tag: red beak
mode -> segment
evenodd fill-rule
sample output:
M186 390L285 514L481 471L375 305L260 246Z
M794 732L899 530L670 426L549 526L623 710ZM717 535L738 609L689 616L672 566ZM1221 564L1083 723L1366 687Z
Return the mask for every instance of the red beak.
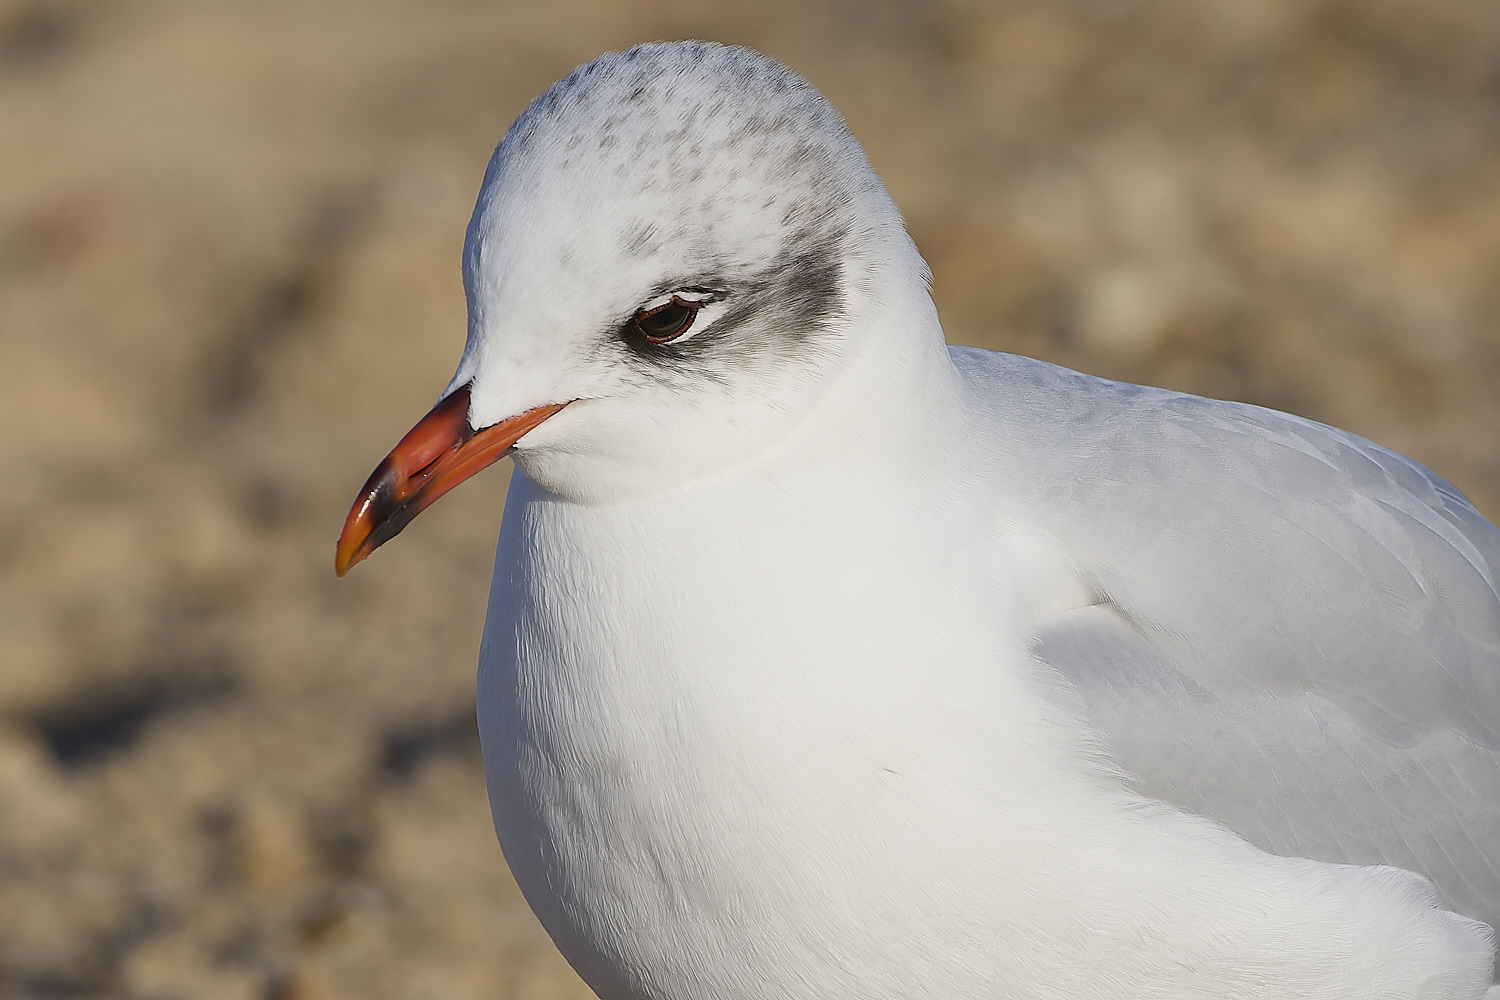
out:
M516 441L568 404L549 404L531 409L476 432L470 428L468 417L470 394L467 385L449 394L415 425L371 474L348 515L337 546L335 568L339 577L400 531L423 510L449 490L511 452Z

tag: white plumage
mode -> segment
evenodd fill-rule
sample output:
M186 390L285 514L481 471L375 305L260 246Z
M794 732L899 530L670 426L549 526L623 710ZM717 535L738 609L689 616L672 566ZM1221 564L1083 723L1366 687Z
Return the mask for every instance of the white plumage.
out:
M522 889L563 953L604 1000L736 998L1475 998L1491 988L1492 925L1500 914L1500 534L1450 485L1414 463L1346 433L1269 410L1108 382L1029 360L944 345L922 264L883 188L832 107L792 73L746 50L683 42L605 56L555 85L511 128L490 165L465 247L470 339L450 392L467 390L475 429L561 403L518 440L480 663L479 714L495 828ZM647 336L682 315L689 325L659 343Z

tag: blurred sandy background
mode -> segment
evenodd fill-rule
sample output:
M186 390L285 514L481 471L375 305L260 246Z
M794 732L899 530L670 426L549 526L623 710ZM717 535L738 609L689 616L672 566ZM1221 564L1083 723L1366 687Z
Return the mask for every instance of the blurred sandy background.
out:
M497 469L450 496L343 582L331 573L334 536L363 476L439 393L457 360L465 329L458 263L464 226L492 144L528 100L580 61L640 40L696 36L752 45L801 71L842 109L900 204L935 273L935 295L952 340L1033 354L1096 373L1273 405L1347 427L1424 460L1500 515L1500 6L1481 0L1232 0L661 2L0 0L0 651L0 996L7 998L554 998L587 996L518 899L492 836L474 734L472 677L506 471Z

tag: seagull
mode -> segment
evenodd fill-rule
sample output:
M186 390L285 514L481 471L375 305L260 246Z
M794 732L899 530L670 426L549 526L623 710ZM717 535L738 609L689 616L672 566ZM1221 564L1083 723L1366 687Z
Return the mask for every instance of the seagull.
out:
M516 881L561 952L602 1000L1450 998L1500 999L1492 974L1500 889L1500 534L1454 486L1416 463L1359 437L1282 412L1100 379L1022 357L946 345L928 288L930 275L886 190L834 107L794 72L747 49L684 41L643 45L587 63L538 97L507 132L490 161L465 240L468 340L451 385L372 475L346 520L335 563L341 576L446 491L504 455L514 456L480 656L477 709L494 826Z

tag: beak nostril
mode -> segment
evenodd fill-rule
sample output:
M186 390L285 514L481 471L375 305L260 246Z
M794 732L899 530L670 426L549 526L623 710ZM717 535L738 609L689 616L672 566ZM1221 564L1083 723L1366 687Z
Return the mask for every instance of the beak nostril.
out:
M425 479L429 474L447 454L451 454L457 446L448 451L435 457L431 461L415 472L409 477L412 479Z

